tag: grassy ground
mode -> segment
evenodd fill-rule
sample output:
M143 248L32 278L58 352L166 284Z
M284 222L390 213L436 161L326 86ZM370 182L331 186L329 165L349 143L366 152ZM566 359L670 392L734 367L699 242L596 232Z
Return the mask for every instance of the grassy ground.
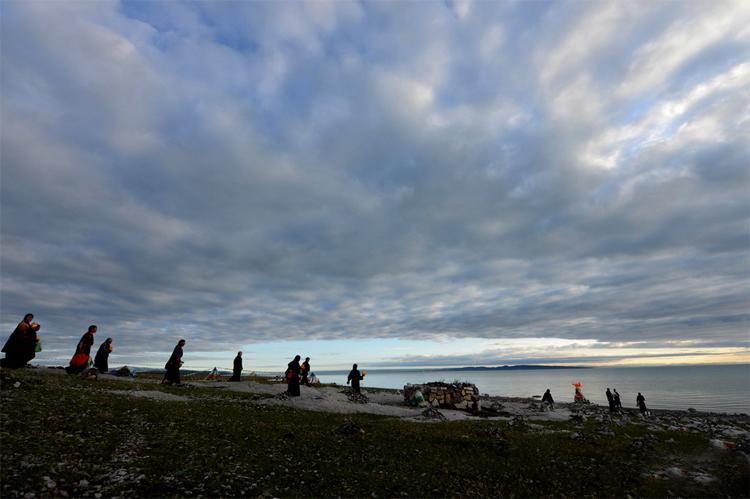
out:
M501 422L416 423L368 415L351 416L297 411L284 407L259 405L252 394L228 393L219 390L141 385L118 381L87 381L60 375L44 375L30 371L12 371L2 384L0 418L0 497L14 497L23 495L86 497L137 496L141 497L334 496L554 496L559 497L664 496L703 497L748 496L748 460L742 453L711 449L705 436L683 432L662 432L650 436L639 423L611 427L614 436L600 436L593 422L579 429L568 423L545 423L543 429L530 429ZM676 464L685 469L701 469L719 479L702 484L688 477L649 478L650 473ZM113 394L108 390L158 390L191 397L189 402L160 401ZM365 430L360 436L339 435L335 431L348 418ZM573 440L569 431L574 431L582 436Z

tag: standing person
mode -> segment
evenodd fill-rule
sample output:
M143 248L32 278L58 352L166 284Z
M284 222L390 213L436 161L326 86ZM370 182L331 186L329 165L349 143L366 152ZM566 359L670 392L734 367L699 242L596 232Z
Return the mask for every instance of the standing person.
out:
M302 374L302 378L300 382L300 384L302 384L306 386L310 386L310 382L309 381L308 376L310 372L310 362L309 364L310 358L308 357L307 356L305 360L302 364L301 372Z
M352 391L356 393L361 393L360 388L360 382L364 377L358 369L358 365L355 363L353 367L348 376L347 383L348 385L351 381Z
M636 400L637 405L642 415L646 416L649 412L646 406L645 401L645 397L639 391Z
M181 385L180 374L179 370L182 364L183 348L187 341L181 338L175 347L169 359L165 365L166 372L162 381L162 384L172 384Z
M40 328L40 325L32 321L34 316L29 312L16 327L7 340L1 351L6 354L4 359L0 360L0 366L10 368L22 368L31 360L35 357L35 349L38 339L37 332Z
M549 388L545 391L545 392L541 400L542 404L546 404L545 403L549 405L550 409L554 410L554 401Z
M622 406L620 396L620 395L615 388L613 391L613 400L615 411L621 412L622 410Z
M67 374L77 374L82 372L86 369L91 358L90 355L91 348L94 343L94 335L97 331L97 325L90 325L86 333L83 334L77 345L75 354L71 359L70 363L66 370Z
M241 379L241 373L243 369L242 355L242 351L239 351L236 356L233 363L233 376L228 380L230 381L239 382Z
M286 372L286 377L288 385L287 393L291 396L300 396L300 376L301 368L299 362L301 358L300 355L296 355L294 359L288 364L288 368Z
M105 374L109 371L108 366L108 358L113 349L112 346L112 338L107 338L100 346L95 356L94 363L94 367L100 372Z
M606 390L605 394L608 402L610 412L614 412L615 411L614 404L614 399L609 387Z

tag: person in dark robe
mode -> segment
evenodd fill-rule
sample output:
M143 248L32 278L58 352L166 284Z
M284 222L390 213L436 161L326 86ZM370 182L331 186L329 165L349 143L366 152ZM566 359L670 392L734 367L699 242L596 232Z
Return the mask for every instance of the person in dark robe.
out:
M239 382L241 379L241 373L243 369L242 354L240 350L236 356L233 363L233 376L228 381Z
M82 336L77 345L75 354L71 359L70 363L66 370L67 374L78 374L84 371L88 366L91 357L90 354L91 348L94 343L94 335L97 331L97 325L90 325L87 331Z
M357 364L353 364L353 367L348 376L347 384L351 383L352 391L356 393L361 393L360 388L360 381L365 377L359 372Z
M615 410L619 412L623 409L620 397L620 395L615 388L613 391L613 402Z
M550 389L547 389L543 395L541 400L542 404L548 404L551 409L555 408L554 407L554 402Z
M610 413L611 412L615 412L614 401L614 399L612 393L609 388L607 388L605 393L608 403Z
M112 338L107 338L100 346L95 356L94 363L94 367L100 372L105 374L109 371L108 366L108 358L113 349L112 346Z
M311 386L308 378L311 368L309 363L310 359L308 356L302 364L301 371L302 377L300 383L306 386Z
M301 367L299 362L301 358L300 355L296 355L294 359L288 364L288 368L286 372L286 377L288 385L287 392L289 396L300 396L300 379Z
M649 411L648 410L645 403L645 398L639 391L636 400L637 405L642 415L647 415Z
M2 349L5 354L5 358L0 361L1 367L14 368L22 368L35 357L35 349L37 341L37 332L40 328L39 324L32 322L34 315L30 313L25 315L23 319L11 334Z
M186 343L185 339L180 339L178 343L175 347L169 359L165 365L166 372L162 381L162 384L177 385L181 385L180 374L180 368L183 363L182 361L183 353L183 348Z

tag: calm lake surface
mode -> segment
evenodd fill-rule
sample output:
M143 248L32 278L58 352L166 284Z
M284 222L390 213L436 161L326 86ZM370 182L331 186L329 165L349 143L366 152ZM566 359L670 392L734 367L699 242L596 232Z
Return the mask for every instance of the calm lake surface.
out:
M401 388L408 383L417 384L432 381L466 381L477 385L481 393L493 395L527 397L541 394L549 387L555 400L562 402L572 402L574 390L571 382L578 381L583 382L583 394L594 403L606 405L605 389L618 389L624 406L634 408L637 392L643 392L648 408L663 409L684 409L693 408L706 411L750 414L750 365L616 367L579 369L507 370L490 371L406 370L370 370L364 367L367 373L362 387ZM348 371L319 371L315 373L323 382L345 384Z

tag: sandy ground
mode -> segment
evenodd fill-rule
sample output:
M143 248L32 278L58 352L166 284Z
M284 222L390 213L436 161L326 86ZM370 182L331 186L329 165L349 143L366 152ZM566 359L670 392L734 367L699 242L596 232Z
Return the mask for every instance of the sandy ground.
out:
M300 396L287 399L279 398L264 399L255 403L274 405L282 405L307 410L335 413L364 413L403 418L418 421L426 421L422 416L423 408L413 408L403 404L403 396L399 393L387 391L369 391L363 388L361 392L369 398L369 404L351 402L342 391L346 387L311 387L301 386ZM554 411L541 413L528 408L529 402L503 402L503 409L512 416L492 418L478 418L462 410L438 409L449 421L491 419L508 419L513 416L521 415L530 419L566 421L572 413L566 408L559 408ZM286 391L286 384L264 384L252 382L244 382L230 383L206 381L194 381L188 385L249 393L261 393L278 395Z
M356 403L349 400L343 391L348 387L342 386L301 387L300 396L291 398L275 397L287 391L284 383L258 383L250 381L235 382L197 381L183 380L186 387L190 386L247 393L274 395L274 398L266 398L251 402L264 405L281 405L304 410L346 414L363 413L387 416L422 422L428 421L433 422L438 420L422 417L423 408L416 408L405 405L400 392L362 389L362 393L369 399L369 403ZM493 397L491 401L482 401L485 406L495 400L501 403L508 416L485 418L474 416L465 411L439 408L448 421L471 420L506 420L516 416L522 416L531 420L567 421L573 413L564 405L558 405L553 412L541 412L529 407L529 400L506 399L501 397ZM118 395L140 397L166 401L187 401L191 399L188 389L183 396L154 390L112 390L111 392ZM105 374L99 374L99 378L130 382L141 385L157 384L155 379L121 377ZM39 368L38 372L46 374L65 374L65 370Z

